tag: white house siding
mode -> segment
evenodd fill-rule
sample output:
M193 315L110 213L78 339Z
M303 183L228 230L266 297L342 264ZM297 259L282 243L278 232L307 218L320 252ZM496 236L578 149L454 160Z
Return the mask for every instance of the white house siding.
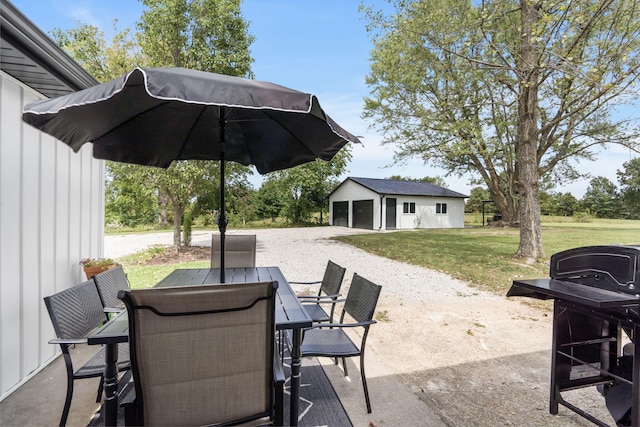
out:
M27 103L44 97L5 73L0 71L0 364L1 400L49 362L58 352L57 347L48 343L54 333L42 298L86 280L78 263L82 257L102 257L104 210L104 162L91 158L91 147L86 147L79 153L74 153L64 144L22 122L21 117L22 107Z
M362 200L373 200L373 229L380 229L380 223L385 230L386 219L386 198L396 198L396 229L437 228L464 228L464 198L393 195L386 195L381 199L381 194L350 180L346 180L331 194L329 202L329 221L333 226L333 202L340 201L349 201L349 227L353 226L353 201ZM417 204L415 213L403 213L403 206L405 202ZM447 214L436 214L436 203L447 203ZM381 202L383 207L381 212Z
M435 197L397 196L397 228L402 229L425 228L464 228L464 199ZM415 213L403 213L403 202L416 203ZM447 214L436 213L436 203L447 204Z

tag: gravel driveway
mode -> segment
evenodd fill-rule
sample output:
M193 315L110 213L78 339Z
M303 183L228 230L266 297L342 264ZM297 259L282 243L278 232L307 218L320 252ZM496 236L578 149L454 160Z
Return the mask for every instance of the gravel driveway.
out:
M384 293L387 297L396 297L402 300L408 299L412 301L429 302L444 296L453 296L470 291L464 282L453 279L449 276L430 270L372 255L351 246L329 239L334 236L364 233L368 231L343 227L313 227L309 228L286 228L230 231L226 234L257 234L257 250L256 261L257 265L277 265L288 279L298 281L311 281L322 277L328 258L348 269L345 276L348 284L352 275L356 272L374 282L385 286ZM115 258L146 249L155 244L168 245L172 243L173 233L151 233L147 234L105 236L105 257ZM192 245L210 246L212 231L199 231L192 234ZM431 283L427 290L421 284L425 282Z
M337 386L341 400L348 401L341 393L356 394L345 406L355 425L378 427L386 425L510 426L588 426L592 424L562 406L558 415L553 416L548 413L551 328L551 314L523 304L525 300L509 299L479 291L445 274L376 256L328 238L332 236L368 232L342 227L318 227L310 228L270 229L231 231L227 234L257 234L257 265L278 265L288 279L298 281L315 280L322 277L328 258L347 268L344 294L354 272L384 287L377 307L380 320L371 330L367 346L367 373L374 412L367 415L357 379L346 386ZM105 256L114 258L143 249L152 244L171 244L172 233L149 234L105 237ZM595 387L572 392L569 396L577 405L610 424L615 425ZM388 377L400 378L410 395L401 399L419 402L421 415L410 418L415 409L407 410L398 401L401 392L389 386ZM192 244L210 246L211 232L195 232ZM328 373L333 382L341 378Z

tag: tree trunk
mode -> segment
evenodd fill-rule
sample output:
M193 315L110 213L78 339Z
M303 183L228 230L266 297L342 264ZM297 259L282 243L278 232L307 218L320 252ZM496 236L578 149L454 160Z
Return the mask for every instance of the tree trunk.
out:
M538 2L531 0L521 0L522 26L522 54L521 63L518 69L520 81L518 104L518 130L516 151L518 166L518 174L520 230L520 244L515 256L533 262L539 257L544 257L540 220L539 178L537 152L538 90L539 69L538 65L538 53L535 46L532 42L539 6Z
M160 225L164 227L168 225L168 219L167 206L169 202L169 198L166 192L162 190L159 190L158 197L158 202L160 218L159 217Z
M173 203L173 230L174 234L173 239L173 243L176 251L180 248L181 244L181 223L183 211L184 210L179 207L178 203Z

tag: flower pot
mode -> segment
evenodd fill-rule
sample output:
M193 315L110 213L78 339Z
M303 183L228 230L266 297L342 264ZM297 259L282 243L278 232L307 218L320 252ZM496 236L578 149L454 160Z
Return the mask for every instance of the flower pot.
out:
M111 264L113 265L99 266L84 266L84 271L88 280L92 278L93 276L98 274L102 272L117 266L117 264Z

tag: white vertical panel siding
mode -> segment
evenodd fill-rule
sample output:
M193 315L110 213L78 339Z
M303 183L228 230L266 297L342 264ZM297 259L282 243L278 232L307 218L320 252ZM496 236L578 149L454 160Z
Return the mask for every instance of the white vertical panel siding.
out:
M0 213L0 278L1 330L2 336L0 342L2 360L0 372L0 381L4 389L20 381L22 358L20 354L22 350L21 339L22 333L20 324L22 317L20 308L22 295L20 283L21 277L20 265L22 248L20 231L21 217L21 169L20 165L21 149L19 142L21 138L20 126L14 126L20 121L21 89L3 79L1 86L0 125Z
M51 136L40 133L40 140L41 159L40 163L40 215L38 220L39 238L39 278L41 298L55 293L56 289L55 283L56 271L55 253L56 243L55 210L56 166L55 161L46 161L42 159L55 159L57 142ZM57 350L55 346L47 344L48 339L55 335L46 308L40 314L40 332L39 336L40 350L40 362L45 361L53 357Z
M81 226L82 228L81 214L85 213L82 204L83 195L82 192L82 164L76 160L81 159L81 155L74 153L65 146L61 147L67 151L69 164L68 173L68 203L66 215L68 219L69 247L68 245L70 263L69 264L71 276L74 278L74 282L78 283L82 281L80 270L78 263L82 258L81 245L82 239ZM86 213L90 212L87 206Z
M0 71L0 356L0 401L58 354L56 346L47 343L54 335L42 297L75 285L84 279L78 262L82 257L101 257L103 248L104 162L92 159L89 146L77 154L62 143L22 122L21 115L23 104L43 97L6 74Z
M41 164L39 132L31 126L22 125L22 161L21 168L22 177L20 190L22 199L22 252L21 256L22 326L23 331L38 331L41 304L41 296L37 285L40 279L38 265L40 265L39 248L39 225L40 177ZM24 334L22 342L23 363L21 375L22 379L40 366L39 348L40 343L38 334ZM36 99L35 97L23 92L24 101L29 102Z
M55 232L55 242L54 255L55 269L54 284L56 292L64 289L68 287L67 281L73 276L73 265L69 263L70 259L69 246L72 238L69 229L69 167L70 150L61 144L56 143L55 162L56 166L55 189L54 187L55 201L55 208L53 212L55 220L54 226Z

